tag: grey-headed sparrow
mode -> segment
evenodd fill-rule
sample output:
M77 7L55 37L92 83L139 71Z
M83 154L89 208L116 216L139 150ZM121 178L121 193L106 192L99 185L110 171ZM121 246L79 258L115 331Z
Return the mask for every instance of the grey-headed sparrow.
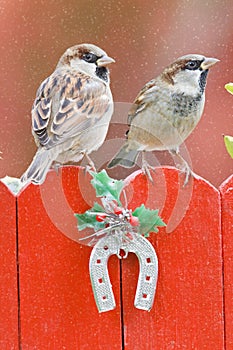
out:
M163 150L167 150L177 155L181 161L186 175L185 180L185 185L188 181L189 177L192 172L189 166L179 153L179 146L189 135L197 125L203 113L205 98L205 89L207 76L209 68L220 60L213 58L207 58L201 55L191 54L179 58L165 69L159 76L146 84L139 93L134 102L128 114L128 119L129 129L127 133L127 139L120 150L108 165L109 169L119 164L124 167L133 167L137 159L139 153L142 152L143 160L142 166L144 170L150 178L149 166L144 158L144 151Z
M71 162L77 162L82 159L84 155L91 161L88 155L93 151L98 149L104 141L106 136L113 111L113 101L111 91L109 85L109 72L107 66L115 61L98 47L90 44L80 44L67 49L60 59L55 70L40 86L37 92L36 98L32 108L32 130L38 149L29 167L20 180L26 182L30 181L35 184L41 184L45 179L47 173L52 164L65 164Z

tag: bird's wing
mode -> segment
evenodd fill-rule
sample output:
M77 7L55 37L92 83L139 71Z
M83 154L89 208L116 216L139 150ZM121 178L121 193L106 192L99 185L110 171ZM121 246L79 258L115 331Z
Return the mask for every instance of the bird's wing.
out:
M128 113L128 125L130 126L134 118L139 112L143 111L145 107L148 107L148 104L151 103L151 98L153 94L153 103L157 102L156 101L156 95L160 95L158 93L158 88L155 80L151 80L141 89L130 109Z
M43 82L38 90L36 98L32 110L32 123L33 131L40 145L49 148L66 140L88 129L101 119L108 110L112 102L112 98L105 83L81 73L75 72L71 72L67 71L55 72Z

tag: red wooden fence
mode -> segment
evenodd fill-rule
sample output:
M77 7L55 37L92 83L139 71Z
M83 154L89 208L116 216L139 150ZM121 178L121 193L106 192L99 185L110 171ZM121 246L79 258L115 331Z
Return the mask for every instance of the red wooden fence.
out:
M16 198L0 181L0 252L0 300L1 304L0 323L0 349L32 349L103 350L116 349L139 350L205 349L228 350L233 349L233 289L231 281L233 277L233 177L226 181L218 190L202 179L194 179L183 189L183 179L174 168L159 168L153 176L154 180L152 185L139 171L127 179L127 195L131 209L143 203L148 207L161 209L160 214L168 226L159 230L159 234L151 234L150 239L157 253L159 261L159 271L158 284L153 308L150 313L135 309L133 304L138 274L138 263L135 255L130 254L128 258L120 262L115 256L109 260L109 271L117 306L115 310L99 314L94 301L89 276L88 265L91 248L77 243L77 230L73 212L82 212L92 205L94 194L89 177L77 167L67 167L58 175L51 170L43 186L28 185Z
M233 349L233 176L232 176L227 180L220 186L220 190L222 198L222 229L223 243L224 279L224 293L225 315L225 322L226 344L227 345L226 349Z
M18 297L17 274L17 244L16 240L17 236L16 213L17 213L16 206L16 199L0 180L0 257L0 306L1 310L0 315L0 349L18 349L18 330L19 326L18 319Z

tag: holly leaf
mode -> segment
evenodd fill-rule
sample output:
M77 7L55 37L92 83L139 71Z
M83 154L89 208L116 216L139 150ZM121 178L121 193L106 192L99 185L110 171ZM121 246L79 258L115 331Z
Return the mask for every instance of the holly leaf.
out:
M96 215L92 213L100 212L98 213L103 213L105 212L103 207L97 203L94 203L94 206L90 209L85 212L86 213L80 214L75 214L76 219L77 217L78 223L78 230L80 230L80 231L86 228L93 228L95 232L96 231L97 231L104 228L105 227L105 223L96 221Z
M140 223L139 228L139 233L145 236L146 237L148 237L150 232L158 232L158 228L156 227L166 226L166 225L163 221L158 215L158 210L154 210L148 209L142 204L140 207L136 208L132 214L133 216L137 216L139 220Z
M233 137L231 136L229 136L225 135L224 138L224 142L227 150L231 157L233 158Z
M105 197L109 200L113 200L117 201L118 204L121 205L120 199L120 194L124 186L124 182L121 180L116 180L109 177L106 171L102 169L102 171L98 173L90 172L93 177L92 181L91 179L91 184L92 184L96 191L96 196L99 197Z
M225 85L225 89L230 93L233 94L233 83L229 83Z

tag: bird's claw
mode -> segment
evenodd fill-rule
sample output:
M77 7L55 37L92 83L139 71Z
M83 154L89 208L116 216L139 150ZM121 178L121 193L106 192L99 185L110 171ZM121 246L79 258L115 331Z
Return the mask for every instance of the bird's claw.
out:
M88 163L86 166L85 164L84 170L85 174L90 173L93 171L95 172L97 171L93 170L93 169Z
M184 188L188 184L190 177L195 177L195 174L190 167L187 161L183 158L179 152L179 148L178 148L174 150L170 150L171 155L175 155L179 160L182 163L178 164L175 162L177 168L183 173L184 173L185 177L184 183L183 186Z
M63 166L59 163L54 163L51 168L55 170L57 176L58 174L59 176L59 169Z
M89 155L85 153L85 156L88 162L88 163L85 168L86 168L86 172L89 172L91 170L95 172L96 173L97 171L93 161L92 160Z
M182 174L183 173L185 175L185 179L183 184L183 188L184 186L185 188L188 183L190 179L190 177L195 177L195 174L191 169L188 164L188 163L185 162L183 165L183 166L178 167Z
M144 160L143 161L142 166L142 170L144 174L148 177L151 182L153 183L153 179L151 175L150 170L151 170L155 171L155 167L154 167L150 165Z

